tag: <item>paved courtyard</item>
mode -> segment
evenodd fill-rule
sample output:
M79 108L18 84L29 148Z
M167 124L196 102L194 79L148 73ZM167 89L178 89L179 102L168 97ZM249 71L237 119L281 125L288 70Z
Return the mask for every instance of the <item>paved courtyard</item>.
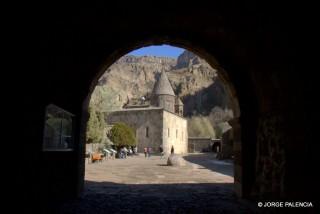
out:
M225 183L229 184L234 182L233 175L233 166L232 161L227 162L215 160L214 155L212 154L196 154L185 157L187 159L186 166L178 167L174 167L166 166L167 161L167 157L160 159L160 156L151 156L150 158L146 158L142 155L130 157L126 159L122 159L106 160L101 163L86 163L86 171L85 180L91 183L94 182L98 183L105 181L118 184L168 184L191 183ZM213 168L205 167L203 164L211 165ZM93 187L88 184L89 189ZM216 171L211 170L215 167Z
M82 197L74 201L68 203L61 207L60 213L256 213L255 207L250 204L238 200L233 191L233 166L232 161L219 161L215 159L213 154L194 154L183 157L186 161L186 166L178 167L166 166L167 158L160 159L159 155L146 158L142 155L131 157L125 159L105 160L101 163L86 163L85 186L85 190Z

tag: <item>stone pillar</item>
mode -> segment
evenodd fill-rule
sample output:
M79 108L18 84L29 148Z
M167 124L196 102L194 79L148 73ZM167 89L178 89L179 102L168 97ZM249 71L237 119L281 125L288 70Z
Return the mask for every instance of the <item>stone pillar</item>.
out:
M242 164L242 153L241 134L241 128L240 123L238 118L234 118L233 120L229 121L229 123L232 127L233 131L233 145L234 165L234 185L235 193L236 193L238 197L242 197L243 193L242 192L242 175L243 171Z
M285 131L285 120L282 114L266 113L268 114L261 115L259 120L257 146L256 168L255 171L256 175L256 179L252 194L259 196L268 196L273 195L278 197L284 194L283 191L284 186L285 166L286 163L285 142L288 137L284 137Z

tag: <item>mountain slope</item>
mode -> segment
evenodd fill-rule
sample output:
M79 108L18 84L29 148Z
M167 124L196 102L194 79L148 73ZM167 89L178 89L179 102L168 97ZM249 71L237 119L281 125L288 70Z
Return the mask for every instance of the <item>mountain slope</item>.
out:
M229 99L226 93L225 89L218 76L218 71L212 67L202 59L188 51L184 51L177 59L172 58L148 56L139 57L133 56L124 56L107 69L100 79L92 95L90 105L94 105L99 111L111 111L119 109L130 99L150 95L156 80L162 71L166 71L169 79L176 95L180 96L184 104L184 116L186 116L189 122L189 136L208 136L215 137L214 127L216 127L216 120L214 119L212 109L216 106L214 114L216 115L216 111L220 111L220 114L225 114L225 109L228 109L229 103Z

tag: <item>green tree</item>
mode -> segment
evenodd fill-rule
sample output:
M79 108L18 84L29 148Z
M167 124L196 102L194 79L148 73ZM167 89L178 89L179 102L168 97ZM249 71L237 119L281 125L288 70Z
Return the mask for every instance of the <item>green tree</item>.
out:
M105 126L104 117L102 112L97 112L95 108L91 106L90 108L89 106L89 114L90 114L88 122L87 127L86 139L87 143L101 143L102 140L105 139L105 135L104 130Z
M116 123L111 129L108 135L108 136L115 146L119 147L126 146L135 146L136 144L136 140L134 132L134 130L130 127L123 123Z
M216 138L221 139L223 132L222 128L218 125L217 125L214 127L215 131Z

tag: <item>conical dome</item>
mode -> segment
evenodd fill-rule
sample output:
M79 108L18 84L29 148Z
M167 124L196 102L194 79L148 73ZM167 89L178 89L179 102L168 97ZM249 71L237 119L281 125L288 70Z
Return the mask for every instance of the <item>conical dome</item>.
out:
M165 71L162 71L161 75L158 81L156 82L154 90L154 94L157 95L170 95L175 96L175 95L170 83L166 74Z

